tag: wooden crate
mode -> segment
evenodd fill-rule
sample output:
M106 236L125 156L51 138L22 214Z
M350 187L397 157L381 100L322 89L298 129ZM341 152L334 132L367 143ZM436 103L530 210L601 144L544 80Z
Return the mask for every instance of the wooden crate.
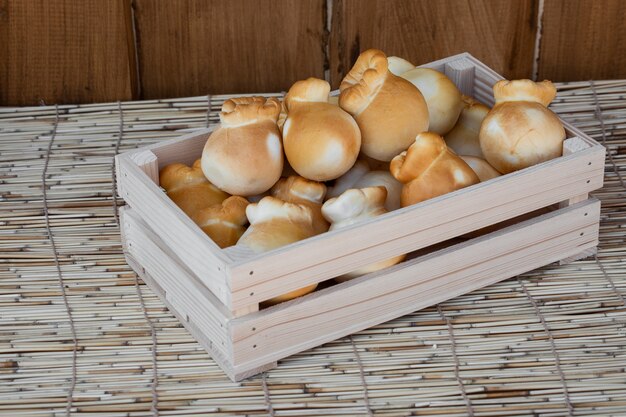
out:
M600 188L603 182L605 148L565 122L567 136L562 157L371 219L355 225L323 234L262 254L255 254L237 247L220 249L158 187L158 169L175 162L191 163L199 157L211 129L121 154L116 159L118 190L129 206L122 209L122 233L127 261L221 366L231 379L239 380L275 366L279 359L425 307L556 261L573 259L593 253L598 241L600 202L587 196L590 191ZM492 86L501 77L467 53L424 65L445 72L462 91L489 105L493 105ZM258 308L262 301L311 284L325 281L368 264L410 252L405 261L392 267L324 288L302 297L267 308ZM489 233L460 241L457 237L508 220L509 226L497 226Z

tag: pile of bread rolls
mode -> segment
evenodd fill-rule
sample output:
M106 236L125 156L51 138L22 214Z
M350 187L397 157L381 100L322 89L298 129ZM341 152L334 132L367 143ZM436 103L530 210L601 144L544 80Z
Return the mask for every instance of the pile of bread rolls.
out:
M331 230L337 229L560 156L565 132L559 120L547 107L557 92L550 81L536 83L529 80L501 81L494 86L495 105L492 109L461 93L450 79L436 70L416 67L407 61L372 49L362 53L341 83L338 97L330 97L330 85L324 80L313 78L295 82L281 102L275 98L245 97L227 100L222 106L220 127L210 135L199 159L191 167L180 164L167 165L160 171L160 183L171 199L220 247L242 245L259 254ZM344 280L399 263L403 255L367 266L337 279ZM316 289L314 284L269 301L278 302L303 295Z

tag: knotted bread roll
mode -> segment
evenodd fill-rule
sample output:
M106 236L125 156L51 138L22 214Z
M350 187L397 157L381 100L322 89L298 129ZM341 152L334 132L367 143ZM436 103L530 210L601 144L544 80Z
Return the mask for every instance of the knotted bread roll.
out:
M287 178L281 178L274 186L271 190L272 196L289 203L295 203L309 207L311 211L313 219L313 225L316 233L322 233L328 230L329 224L322 215L321 209L327 190L326 185L322 183L309 180L299 176L291 176Z
M452 130L446 134L444 138L448 147L459 155L476 156L474 157L484 158L480 145L479 138L479 133L482 122L487 115L490 109L486 106L468 96L462 95L463 104L463 108L456 124Z
M193 216L198 210L220 203L230 195L219 189L209 182L203 173L200 164L200 160L196 160L191 167L181 163L176 163L168 165L161 170L159 176L159 182L161 187L165 189L167 196L189 216Z
M343 80L340 86L339 106L355 117L362 134L362 151L365 155L381 161L390 161L394 156L408 148L418 133L428 130L428 109L424 98L418 89L408 81L393 74L388 69L387 58L382 51L371 49L361 53L353 67Z
M460 157L464 160L477 175L480 181L482 182L498 177L502 175L485 160L479 157L462 155Z
M384 171L378 170L374 171L370 171L369 167L365 161L357 161L353 167L344 175L335 181L334 187L330 188L327 194L327 198L332 198L337 197L349 189L359 189L377 186L384 186L387 191L387 196L384 205L387 211L392 211L401 207L400 202L400 197L403 185L392 176L389 171Z
M310 78L306 80L296 82L290 89L285 98L285 103L287 110L287 118L283 127L283 143L287 159L292 168L300 175L308 179L316 181L325 181L337 178L349 170L357 158L361 145L361 133L354 119L339 107L328 103L330 85L326 81L314 78Z
M418 88L427 103L429 118L429 126L428 131L443 135L447 133L453 128L459 117L463 104L460 92L454 83L445 75L433 69L427 68L415 68L402 74L401 77L409 81Z
M249 203L245 198L237 196L230 196L222 202L197 211L191 218L220 248L224 248L235 245L245 231L247 222L246 209Z
M200 165L200 160L196 160L192 167L179 163L171 164L163 168L160 172L160 184L166 191L168 196L220 247L224 248L235 244L245 229L247 222L245 211L248 201L242 197L230 196L210 183L203 174Z
M237 243L237 245L245 246L251 249L256 253L263 253L313 236L317 234L313 225L313 215L310 207L299 204L288 203L271 196L263 198L259 203L247 205L246 214L250 223L249 227ZM271 299L267 303L274 304L304 295L314 290L318 284L313 284Z
M560 119L546 107L556 97L556 89L550 81L545 81L538 83L528 80L520 80L508 81L503 80L496 83L493 88L495 100L495 105L488 114L482 124L479 135L480 145L485 158L490 164L500 172L504 174L518 170L558 157L562 155L562 145L566 135Z
M387 213L387 211L384 206L386 198L387 191L384 186L376 186L359 189L349 189L337 197L329 199L322 207L322 212L325 218L331 222L330 230L335 230ZM389 259L377 262L343 275L335 279L341 282L362 275L382 269L396 264L404 259L404 255L400 255Z
M202 153L202 169L206 177L219 188L231 194L249 196L262 193L270 189L279 180L283 167L283 155L280 132L276 123L280 110L280 103L276 98L250 97L228 99L223 105L220 115L221 125L208 139Z
M390 169L391 173L396 179L404 184L401 196L401 206L405 207L432 198L478 183L479 179L475 172L458 156L447 147L442 137L432 132L425 132L418 135L415 141L408 150L395 157L391 162Z

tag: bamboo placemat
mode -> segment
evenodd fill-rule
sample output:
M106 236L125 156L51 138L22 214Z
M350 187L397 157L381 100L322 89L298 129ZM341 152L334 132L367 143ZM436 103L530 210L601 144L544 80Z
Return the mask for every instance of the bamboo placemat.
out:
M626 81L561 83L553 109L608 147L605 187L594 194L602 200L601 246L597 257L564 266L552 265L288 358L272 371L241 383L232 383L130 269L122 257L115 205L124 203L113 195L112 155L118 152L179 135L217 121L219 108L228 95L76 106L72 105L0 109L0 416L108 416L259 415L282 416L334 415L454 415L509 416L626 415L626 184Z

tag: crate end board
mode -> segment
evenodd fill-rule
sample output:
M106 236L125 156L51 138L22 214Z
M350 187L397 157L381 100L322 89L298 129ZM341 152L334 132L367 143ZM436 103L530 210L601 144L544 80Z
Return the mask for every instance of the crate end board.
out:
M177 206L167 196L158 185L158 159L152 149L140 149L130 153L118 155L116 159L116 165L118 169L121 194L127 204L139 213L142 217L159 236L163 238L174 251L194 272L205 285L226 305L230 305L230 293L227 280L229 259L225 253Z
M277 362L270 362L263 365L252 368L239 369L233 366L226 356L217 348L215 344L201 327L195 324L195 321L189 320L189 316L180 313L168 297L166 291L159 285L157 280L148 273L134 258L130 253L125 252L125 257L128 264L135 272L157 296L189 333L206 351L227 376L233 381L240 381L271 369L277 367Z
M393 267L339 284L288 302L237 318L211 304L220 302L215 299L190 299L186 293L171 283L187 280L185 268L140 218L130 210L125 215L135 235L131 239L153 241L154 247L142 251L137 246L126 248L137 272L150 277L147 283L164 283L171 286L169 299L166 290L157 284L157 291L181 321L204 346L209 343L202 339L225 341L222 349L211 341L211 351L217 351L218 361L233 380L252 375L258 370L268 369L277 361L290 355L394 318L553 262L583 254L597 245L599 225L600 203L594 199L589 199L435 252L406 261ZM215 329L222 333L215 336ZM227 324L219 328L219 322Z

